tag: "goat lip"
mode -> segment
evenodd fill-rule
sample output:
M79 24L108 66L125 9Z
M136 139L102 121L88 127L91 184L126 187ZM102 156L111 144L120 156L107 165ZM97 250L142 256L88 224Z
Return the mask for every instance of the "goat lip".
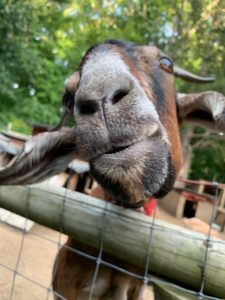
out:
M144 201L142 201L134 203L130 203L126 201L126 202L122 200L121 200L118 198L114 197L110 194L109 193L107 201L114 204L124 208L133 209L138 209L144 206L146 202Z
M126 208L133 209L137 209L142 207L145 203L145 201L140 201L142 202L133 203L123 202L123 206Z
M114 154L125 151L127 148L131 146L132 145L128 145L126 146L118 147L114 147L109 151L103 154Z
M112 148L112 150L110 150L102 154L99 158L110 159L125 159L125 160L132 157L137 157L137 153L140 151L141 145L143 145L147 142L144 140L140 140L142 141L137 141L133 143L126 146L124 146Z

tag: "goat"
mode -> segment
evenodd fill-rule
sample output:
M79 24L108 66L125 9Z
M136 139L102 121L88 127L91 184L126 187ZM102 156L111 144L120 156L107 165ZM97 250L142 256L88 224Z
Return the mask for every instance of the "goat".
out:
M66 81L66 90L63 100L70 114L74 116L76 123L76 127L41 134L31 139L25 146L23 151L10 165L0 172L0 184L24 184L38 182L65 169L70 161L76 156L90 163L91 173L107 194L125 207L134 208L140 208L152 197L161 198L171 190L182 163L182 154L179 133L179 125L184 121L191 121L225 131L225 97L217 92L205 92L197 94L179 94L175 95L173 81L174 75L192 82L204 83L214 81L213 77L205 78L193 74L174 65L171 59L154 46L142 46L122 41L110 40L102 44L91 47L83 57L79 69ZM55 266L53 282L53 289L69 300L88 299L95 264L74 254L63 247L58 254ZM95 299L128 300L143 300L143 283L139 280L130 278L126 275L113 271L104 266L100 268L95 286ZM65 245L96 255L98 251L70 238ZM107 255L107 260L142 275L143 271L131 265Z

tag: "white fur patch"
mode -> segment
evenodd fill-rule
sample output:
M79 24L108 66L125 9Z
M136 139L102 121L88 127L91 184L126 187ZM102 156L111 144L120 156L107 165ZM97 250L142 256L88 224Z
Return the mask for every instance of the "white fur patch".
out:
M105 276L101 276L103 275L102 273L100 277L99 275L94 286L94 292L93 296L97 297L101 297L102 295L102 294L106 293L107 289L109 289L110 277L110 276L109 272L105 272ZM88 294L90 294L92 286L92 282L90 279L90 282L87 282L85 287L84 287L82 291Z
M107 94L105 91L110 82L114 82L118 78L125 78L132 83L132 95L130 101L136 106L136 110L139 114L144 116L148 115L163 127L159 119L159 116L153 103L147 96L144 90L137 79L133 75L121 57L119 53L113 50L105 49L104 48L100 51L94 52L90 54L86 62L83 67L82 74L79 86L78 92L85 90L87 95L91 94L91 95L95 94L98 99L99 95ZM162 130L162 137L168 144L168 139L166 131Z
M98 77L101 76L114 77L118 75L124 74L128 74L130 73L128 68L121 58L119 54L117 52L110 50L112 51L106 50L108 51L102 51L91 53L87 61L83 67L83 72L84 76L93 75L93 71L95 71Z
M215 93L213 98L209 93L209 96L206 98L205 103L204 103L207 108L207 110L212 112L213 117L215 120L221 117L222 114L225 108L225 104L224 97L221 95L217 93Z

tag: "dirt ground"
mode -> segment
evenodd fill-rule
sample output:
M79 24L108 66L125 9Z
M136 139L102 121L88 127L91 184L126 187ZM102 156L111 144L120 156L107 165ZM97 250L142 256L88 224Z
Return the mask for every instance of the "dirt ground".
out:
M53 300L53 296L49 293L48 296L47 288L50 286L52 269L54 261L58 248L57 242L59 241L59 233L39 225L35 224L30 233L26 233L17 271L25 276L25 277L18 275L15 278L15 283L13 293L12 300ZM13 278L14 274L11 270L6 269L3 265L14 270L15 270L23 236L22 231L2 223L0 223L0 300L9 300L12 289ZM43 286L44 287L40 287L26 279L27 276L29 278ZM38 234L51 240L52 242L44 239L33 234ZM65 241L65 236L62 236L62 241Z

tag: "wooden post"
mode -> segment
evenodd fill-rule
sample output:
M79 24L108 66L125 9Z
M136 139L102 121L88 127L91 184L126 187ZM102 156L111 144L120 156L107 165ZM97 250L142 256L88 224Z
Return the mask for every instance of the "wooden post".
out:
M182 143L181 141L182 146L183 158L183 163L181 168L179 172L179 177L187 178L190 168L192 157L192 153L191 140L193 133L193 128L191 127L187 127L181 137ZM167 195L163 198L163 202L161 202L162 207L178 218L183 218L184 209L186 201L184 197L179 195L179 194L172 191ZM175 183L175 187L180 188L184 188L186 184L180 181L176 181Z
M217 212L216 221L221 227L224 233L225 233L225 189L223 190L222 191L222 195L220 200L220 204L218 208L217 207Z
M222 193L221 199L220 202L220 207L225 209L225 188Z
M205 188L204 182L203 184L200 180L199 183L200 181L200 184L197 189L198 194L199 193L203 193Z
M63 232L86 244L99 248L101 234L104 226L104 251L110 253L139 266L143 266L143 273L147 254L149 255L149 271L153 271L157 274L195 289L199 290L200 288L206 248L206 236L160 221L156 221L153 232L150 252L148 248L152 223L152 219L144 215L83 194L57 187L52 187L45 184L40 185L27 186L4 186L0 187L0 206L13 212L24 216L28 214L30 219L41 224L57 230L63 225ZM205 275L205 286L204 292L220 298L225 298L225 287L224 283L225 273L225 242L213 238L209 243L207 265ZM62 222L62 212L64 217Z
M184 213L184 209L186 201L185 197L181 195L179 198L178 203L177 209L176 212L176 217L179 218L183 218Z
M212 216L213 209L213 205L211 203L203 202L197 202L197 206L196 210L195 217L203 221L204 221L209 224L211 220ZM205 187L204 183L200 181L200 185L198 186L197 191L199 193L203 193L205 188Z

